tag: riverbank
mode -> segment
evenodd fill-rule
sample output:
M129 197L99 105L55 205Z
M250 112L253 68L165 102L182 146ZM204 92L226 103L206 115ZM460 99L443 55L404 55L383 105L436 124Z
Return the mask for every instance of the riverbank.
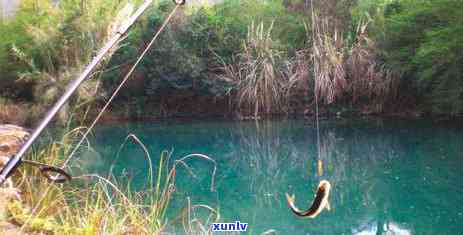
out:
M165 216L172 194L175 190L176 164L169 165L167 161L161 163L169 158L165 153L160 156L161 161L155 175L150 161L145 163L150 166L146 180L150 185L145 188L142 193L131 189L130 183L109 174L105 177L97 174L73 175L72 180L62 184L49 182L42 174L40 169L24 163L10 176L6 183L0 186L0 234L22 234L26 235L45 234L71 234L75 235L86 234L161 234L169 225ZM77 137L79 130L72 130L62 136L60 140L56 140L28 153L24 158L31 160L55 166L62 164L63 160L61 154L66 154L71 146L69 142ZM4 165L7 160L16 153L29 134L25 129L11 125L0 125L0 168ZM193 223L190 216L186 221ZM149 154L144 157L150 159ZM190 212L188 207L185 212ZM180 218L184 213L179 213Z
M225 1L212 5L205 4L182 8L134 73L113 104L106 120L143 120L193 116L198 117L221 116L233 119L254 119L269 116L313 116L315 92L320 102L320 113L329 116L346 113L354 115L373 115L426 116L439 115L458 116L462 114L461 103L460 49L463 44L458 41L448 46L446 38L458 38L461 31L452 26L459 25L460 11L453 1L443 0L423 6L420 2L390 2L367 1L355 3L314 1L309 5L294 1L278 1L267 3L247 1ZM0 121L32 126L59 96L71 79L77 77L92 56L108 39L120 16L129 14L126 2L115 2L110 5L94 2L79 5L67 4L36 4L25 1L18 7L16 16L2 22L0 46L0 66L3 78L0 82ZM151 38L173 6L170 1L164 1L151 8L131 32L118 50L111 54L91 79L81 87L59 119L62 124L75 112L74 120L79 120L89 112L95 112L108 97L129 69L131 63ZM431 22L437 14L441 16L442 28L422 22L418 16ZM447 53L452 60L437 61ZM44 17L29 17L39 11Z
M162 101L158 100L150 101L146 100L142 101L119 100L110 107L101 118L100 123L156 121L170 119L205 119L246 120L259 120L281 118L304 118L309 119L315 117L315 107L313 102L300 102L304 97L295 97L292 99L295 104L287 107L290 108L285 112L254 115L252 112L248 112L241 110L235 105L230 103L230 98L222 97L223 98L191 95L184 95L164 97ZM403 107L391 105L378 112L378 108L370 105L347 105L340 104L327 106L322 103L319 108L319 116L325 118L345 118L367 116L383 118L426 118L449 119L458 118L458 116L438 115L430 113L425 113L421 111L414 105L409 105L409 107ZM32 128L46 113L46 107L37 104L29 103L16 103L12 101L0 103L0 123L7 123ZM98 114L103 103L97 103L84 113L87 121ZM71 117L75 120L83 120L82 113L66 113L58 116L56 120L60 123L66 123L66 120L59 120ZM81 125L85 125L82 121L78 121ZM62 112L69 112L69 108Z

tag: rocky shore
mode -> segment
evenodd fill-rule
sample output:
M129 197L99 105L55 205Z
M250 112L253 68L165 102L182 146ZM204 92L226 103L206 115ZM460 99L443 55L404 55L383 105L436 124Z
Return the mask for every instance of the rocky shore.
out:
M13 125L0 125L0 167L3 167L9 159L12 156L16 153L29 136L29 132L25 129L21 127ZM20 190L16 188L11 180L8 180L5 184L0 186L0 234L27 234L21 232L18 226L13 223L10 220L9 204L13 202L21 202Z

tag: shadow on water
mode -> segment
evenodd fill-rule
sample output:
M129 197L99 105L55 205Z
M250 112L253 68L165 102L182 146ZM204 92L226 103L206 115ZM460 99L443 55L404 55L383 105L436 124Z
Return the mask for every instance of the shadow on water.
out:
M177 189L171 210L172 218L185 204L185 198L190 198L193 203L202 203L219 208L222 221L227 222L239 221L249 223L249 234L259 234L272 228L279 234L452 234L463 230L459 221L463 221L463 170L463 129L458 126L437 126L427 121L346 120L324 121L321 125L321 154L320 159L323 163L323 176L317 175L317 160L316 131L312 122L299 120L292 121L234 122L206 122L145 124L107 125L98 129L92 142L98 158L83 155L73 164L83 167L86 171L107 173L117 151L126 136L130 133L136 134L149 149L153 157L159 155L162 150L173 150L173 158L179 158L190 153L203 153L217 160L216 191L210 192L210 164L199 161L191 163L196 172L197 178L189 177L186 172L179 172L183 177L177 177ZM328 179L333 187L330 201L332 210L324 212L315 219L309 220L296 218L287 207L284 192L295 193L296 203L300 208L307 208L313 197L314 191L320 179ZM142 150L134 144L123 149L114 169L116 175L130 178L134 188L142 189L145 185L147 165L142 158Z

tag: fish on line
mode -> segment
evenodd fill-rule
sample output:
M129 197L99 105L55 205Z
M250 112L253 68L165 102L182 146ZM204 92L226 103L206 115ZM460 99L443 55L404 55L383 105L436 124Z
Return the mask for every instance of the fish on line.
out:
M293 195L290 196L287 192L286 195L285 193L288 204L290 208L294 214L300 217L310 218L314 218L320 214L324 209L330 210L329 197L330 192L331 188L331 184L326 180L322 180L319 184L316 192L315 197L310 208L304 211L298 209L295 205L295 196Z

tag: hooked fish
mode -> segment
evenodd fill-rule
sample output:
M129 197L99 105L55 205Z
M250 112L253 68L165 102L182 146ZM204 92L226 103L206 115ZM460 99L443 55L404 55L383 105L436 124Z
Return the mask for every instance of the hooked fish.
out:
M331 187L330 183L326 180L321 180L318 186L315 197L310 208L305 211L302 211L295 206L295 195L290 196L290 195L286 193L286 198L290 208L295 215L302 217L314 218L317 216L325 209L330 210L329 197Z

